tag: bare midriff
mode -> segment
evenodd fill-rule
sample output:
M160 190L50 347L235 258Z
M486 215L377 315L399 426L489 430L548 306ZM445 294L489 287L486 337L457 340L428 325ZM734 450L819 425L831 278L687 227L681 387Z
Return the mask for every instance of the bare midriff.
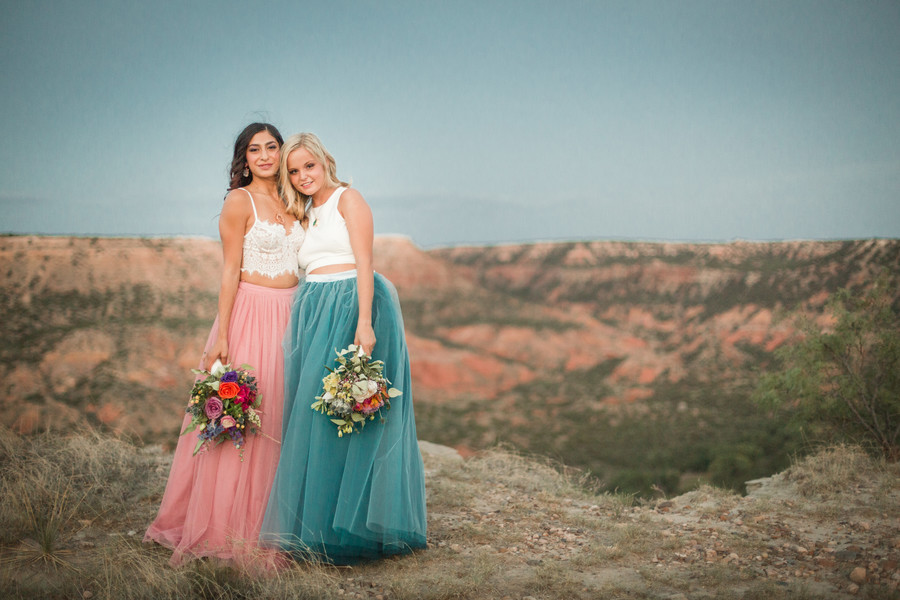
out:
M309 274L329 274L342 272L355 269L357 265L350 263L346 263L344 264L340 264L328 265L320 267L310 272Z
M253 273L241 272L240 281L271 288L284 289L293 287L298 284L298 279L295 275L286 273L275 277L270 277L254 272Z

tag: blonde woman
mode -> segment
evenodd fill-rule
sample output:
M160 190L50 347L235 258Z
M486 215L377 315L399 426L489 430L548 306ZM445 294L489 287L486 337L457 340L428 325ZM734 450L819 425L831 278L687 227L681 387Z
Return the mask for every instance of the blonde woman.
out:
M206 345L200 368L209 368L216 360L238 367L246 363L254 368L261 397L262 432L248 437L241 454L228 442L192 456L199 431L180 436L159 513L146 533L144 541L155 541L173 550L171 563L176 566L189 557L214 556L244 567L268 567L277 558L273 552L258 549L259 532L279 456L283 405L283 358L281 344L299 274L296 256L305 235L300 211L299 218L288 212L277 190L282 138L277 129L266 123L254 123L246 127L235 141L229 187L219 221L224 260L217 316ZM191 421L187 414L182 429Z
M282 150L281 183L293 215L307 215L307 234L298 259L307 274L295 297L285 341L285 404L282 452L261 533L261 543L305 559L311 555L336 564L349 564L358 560L408 552L426 546L426 515L423 466L417 443L408 355L400 307L395 289L389 281L373 271L373 223L371 211L360 193L337 178L335 161L314 134L306 133L290 137ZM376 420L358 432L339 437L331 419L309 408L322 390L322 379L334 364L335 352L353 343L358 344L374 359L384 361L384 374L403 395L392 400L383 423Z

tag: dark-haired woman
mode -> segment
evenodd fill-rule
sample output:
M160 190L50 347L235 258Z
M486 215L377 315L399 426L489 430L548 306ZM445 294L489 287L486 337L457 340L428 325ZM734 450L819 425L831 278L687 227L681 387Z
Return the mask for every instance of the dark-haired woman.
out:
M159 514L146 533L145 541L154 541L173 549L172 566L194 557L212 556L232 562L237 566L265 569L277 559L273 552L259 549L258 537L280 451L283 403L283 367L282 338L288 321L291 298L299 277L297 253L305 236L302 213L289 214L277 191L282 136L270 124L254 123L245 128L235 142L230 184L219 221L224 260L217 317L210 333L200 367L208 370L216 359L236 367L246 363L254 368L261 396L262 434L250 435L241 453L227 442L192 456L199 431L180 436ZM182 428L191 421L187 415Z

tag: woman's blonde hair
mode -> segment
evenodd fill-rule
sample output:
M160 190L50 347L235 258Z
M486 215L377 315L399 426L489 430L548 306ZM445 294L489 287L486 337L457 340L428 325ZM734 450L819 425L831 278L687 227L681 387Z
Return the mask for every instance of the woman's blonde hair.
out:
M299 220L304 218L306 205L310 198L296 190L291 183L287 165L287 160L292 152L301 148L305 149L324 165L327 180L330 186L341 187L350 187L351 184L338 179L336 173L336 164L334 158L327 150L315 134L305 132L290 136L281 148L279 178L279 192L289 213Z

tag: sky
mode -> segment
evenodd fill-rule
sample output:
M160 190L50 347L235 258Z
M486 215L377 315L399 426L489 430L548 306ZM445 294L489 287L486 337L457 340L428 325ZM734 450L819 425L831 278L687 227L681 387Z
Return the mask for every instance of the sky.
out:
M604 239L703 241L900 237L900 1L630 0L625 1L405 0L304 2L2 0L0 31L0 126L6 142L0 146L0 233L215 237L235 137L248 122L271 121L285 135L312 130L336 157L339 177L351 180L373 208L376 234L405 234L422 247L547 240Z

